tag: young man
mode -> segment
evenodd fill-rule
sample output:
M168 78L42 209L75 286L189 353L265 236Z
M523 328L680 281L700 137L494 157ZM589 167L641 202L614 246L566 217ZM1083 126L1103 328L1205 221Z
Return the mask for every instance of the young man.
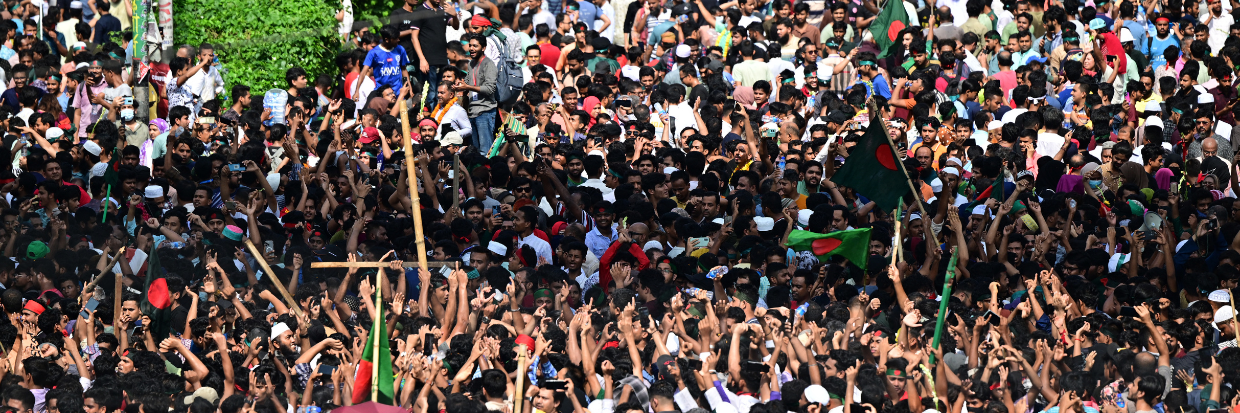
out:
M483 153L489 153L494 136L497 112L497 85L498 69L495 63L484 55L488 39L482 34L471 33L465 36L469 43L467 49L470 56L469 68L463 82L458 82L453 89L465 93L470 102L468 109L470 120L473 127L473 145Z
M362 67L361 78L367 78L373 74L376 85L389 86L395 91L400 91L403 84L403 74L404 68L409 62L405 49L397 43L399 39L399 31L394 25L386 25L379 30L384 41L379 46L368 52ZM353 96L355 101L361 102L364 97L360 95L361 82L355 82Z

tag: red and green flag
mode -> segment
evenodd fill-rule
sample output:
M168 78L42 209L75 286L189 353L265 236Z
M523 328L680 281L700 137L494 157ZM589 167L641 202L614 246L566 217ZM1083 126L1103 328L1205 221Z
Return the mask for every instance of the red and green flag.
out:
M870 25L869 29L880 52L879 58L887 57L890 51L890 46L895 43L900 41L899 36L900 32L909 26L910 21L902 0L888 0L880 13Z
M171 294L165 277L166 273L161 264L156 243L152 243L147 261L147 266L145 288L145 297L140 303L140 309L144 315L150 318L150 325L146 327L150 332L153 338L158 342L168 337L171 331L172 317L170 308L172 303Z
M377 285L375 297L376 314L380 315L374 318L373 325L366 343L363 355L356 369L355 381L352 398L354 405L368 400L383 404L393 405L394 399L394 376L386 326L383 315L382 287ZM377 383L377 391L371 388Z
M831 179L832 182L852 188L859 194L875 202L881 211L889 211L898 207L900 198L911 191L901 161L886 136L883 123L873 117L865 134L857 145L851 150L846 162Z
M864 270L867 266L869 253L869 243L871 236L871 228L864 228L851 230L837 231L824 234L801 230L794 230L789 234L787 246L797 252L810 251L821 261L825 261L829 256L838 255L845 257L855 265Z

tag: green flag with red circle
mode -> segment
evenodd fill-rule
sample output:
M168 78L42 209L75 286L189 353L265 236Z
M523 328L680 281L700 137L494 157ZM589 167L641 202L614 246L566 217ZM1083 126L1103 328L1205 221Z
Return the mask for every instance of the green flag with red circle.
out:
M877 46L880 51L879 58L887 57L890 52L890 46L896 42L900 41L899 36L900 32L910 25L910 21L902 0L888 0L883 9L870 25L869 29Z
M871 228L837 231L824 234L801 230L794 230L789 234L787 246L797 252L810 251L822 261L833 255L839 255L844 257L854 264L864 270L868 262L868 252L871 235Z
M858 194L875 202L882 211L890 211L899 206L900 198L911 191L900 159L887 138L881 122L872 115L866 132L857 144L849 150L849 155L844 164L830 180L835 183L852 189Z

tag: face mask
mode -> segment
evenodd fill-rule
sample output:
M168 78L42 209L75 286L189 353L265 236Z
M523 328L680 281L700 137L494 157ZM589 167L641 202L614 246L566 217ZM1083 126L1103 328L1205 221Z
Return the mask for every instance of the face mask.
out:
M1099 188L1102 184L1102 180L1090 180L1088 181L1090 186L1095 189Z
M132 109L123 109L120 111L120 115L123 120L128 121L133 120L134 116L134 110Z

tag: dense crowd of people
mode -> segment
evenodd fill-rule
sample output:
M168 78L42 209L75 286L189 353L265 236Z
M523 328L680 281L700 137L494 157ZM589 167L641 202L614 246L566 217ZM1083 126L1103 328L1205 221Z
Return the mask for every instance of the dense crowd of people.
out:
M0 307L0 413L315 413L383 404L414 413L1201 413L1240 412L1240 328L1232 295L1240 279L1240 137L1237 73L1240 68L1240 1L1188 0L691 0L404 0L380 23L355 21L349 0L336 13L343 50L327 74L289 66L282 86L265 92L234 80L211 44L183 45L137 64L131 1L9 1L0 13L0 154L12 167L0 169Z

